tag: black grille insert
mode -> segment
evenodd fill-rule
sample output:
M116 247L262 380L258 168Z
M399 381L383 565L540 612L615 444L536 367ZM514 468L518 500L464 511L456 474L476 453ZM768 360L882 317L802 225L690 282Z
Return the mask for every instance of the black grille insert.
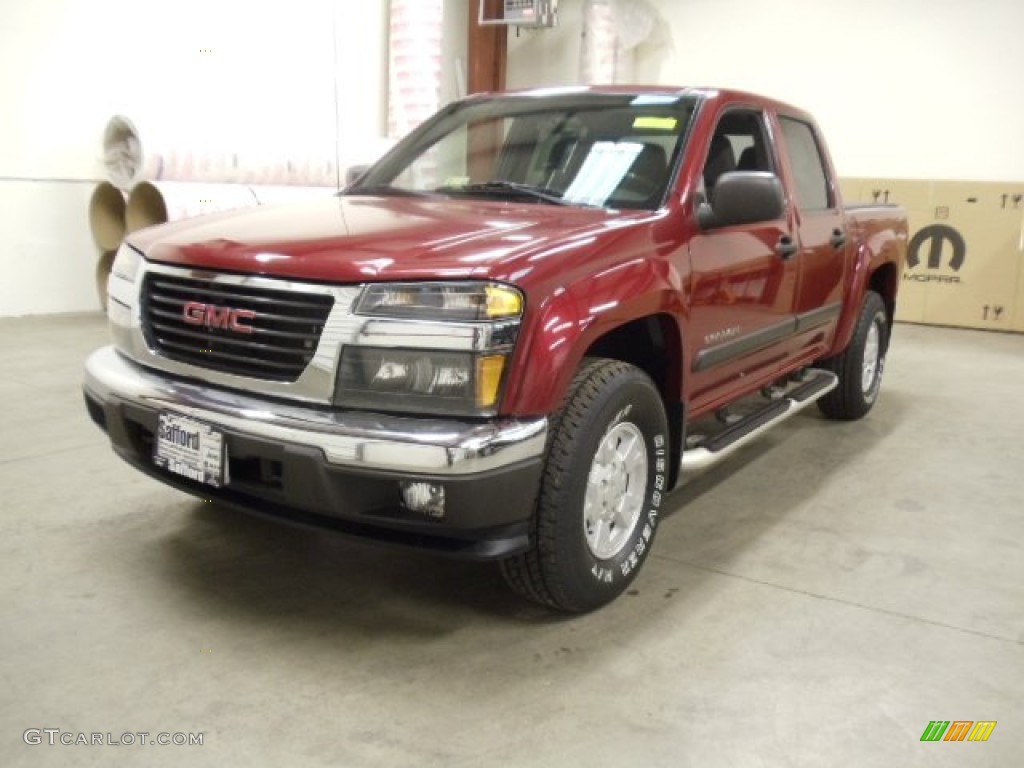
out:
M276 381L295 381L314 357L324 326L333 304L332 296L148 273L143 288L142 321L147 343L164 357L205 368L243 376ZM232 329L231 317L237 319L236 328Z

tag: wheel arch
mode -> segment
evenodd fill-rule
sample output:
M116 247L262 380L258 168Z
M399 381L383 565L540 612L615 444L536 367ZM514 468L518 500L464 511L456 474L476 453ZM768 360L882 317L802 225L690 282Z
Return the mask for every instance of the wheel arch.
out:
M880 295L886 308L887 317L890 329L894 320L896 295L898 283L898 272L896 264L892 262L886 262L881 264L871 272L867 282L867 290L874 291Z
M879 254L863 243L858 249L855 263L833 345L828 357L840 354L850 343L861 305L867 292L872 291L879 293L886 308L887 319L890 329L895 315L895 304L898 288L899 262L897 257L892 254L891 243L882 243L883 247Z
M683 441L684 407L682 400L683 368L683 337L677 320L669 313L658 312L631 320L603 330L584 350L580 358L597 357L617 360L635 366L651 378L661 397L669 427L670 443L669 487L673 487L677 479Z

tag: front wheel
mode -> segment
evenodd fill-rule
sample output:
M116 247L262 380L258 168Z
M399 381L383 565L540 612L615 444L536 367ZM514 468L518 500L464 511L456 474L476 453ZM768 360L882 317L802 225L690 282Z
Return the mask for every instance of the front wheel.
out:
M554 417L540 493L531 527L531 549L501 563L504 578L517 592L533 600L569 612L586 612L612 601L633 581L653 542L668 475L668 434L665 412L658 392L648 376L633 366L614 360L588 359L576 374L562 408Z
M861 418L870 411L877 399L883 374L890 332L888 317L885 305L880 295L870 290L865 295L860 313L849 345L842 353L822 363L822 367L835 373L839 379L837 387L827 395L818 400L819 409L829 418L843 420L855 420Z

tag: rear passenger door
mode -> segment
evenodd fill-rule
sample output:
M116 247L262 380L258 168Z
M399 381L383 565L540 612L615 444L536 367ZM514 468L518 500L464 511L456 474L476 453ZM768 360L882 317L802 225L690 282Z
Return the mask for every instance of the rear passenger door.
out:
M768 378L785 364L793 332L793 310L797 276L796 260L780 257L778 245L790 243L793 233L785 212L780 219L709 229L694 236L690 241L692 285L690 322L687 327L687 344L694 352L689 391L691 407L695 412L715 408L751 387L752 382ZM702 182L704 198L710 201L714 186L721 175L735 170L777 172L779 164L770 136L768 118L761 110L732 107L720 116L706 151Z
M847 236L844 230L845 219L838 205L838 198L833 185L830 165L815 127L809 121L781 114L778 118L783 151L787 159L788 186L795 201L794 226L799 250L795 259L799 272L795 306L797 333L793 340L794 355L810 360L820 356L830 347L841 310L846 273L851 261L848 257Z

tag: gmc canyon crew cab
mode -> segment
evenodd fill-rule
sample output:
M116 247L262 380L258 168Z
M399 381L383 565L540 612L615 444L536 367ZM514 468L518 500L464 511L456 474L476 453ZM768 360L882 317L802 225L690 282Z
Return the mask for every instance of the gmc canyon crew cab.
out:
M866 415L878 398L906 241L906 216L894 205L844 209L824 141L811 116L796 108L751 94L712 89L611 87L546 90L474 96L451 104L418 128L338 195L315 202L210 215L132 233L119 250L108 285L113 345L94 352L86 363L84 390L88 411L124 460L169 486L228 504L369 539L498 562L509 584L526 597L568 612L589 611L617 597L635 577L653 545L666 495L687 472L711 465L813 402L828 418L854 420Z

